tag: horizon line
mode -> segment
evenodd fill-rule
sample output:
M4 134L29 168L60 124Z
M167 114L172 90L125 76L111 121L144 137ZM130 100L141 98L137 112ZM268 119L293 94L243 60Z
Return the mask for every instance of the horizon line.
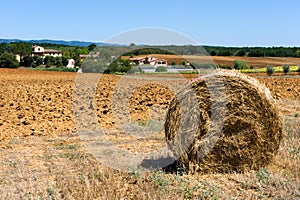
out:
M140 46L138 45L153 46L172 46L170 45L179 46L199 46L218 47L237 48L271 48L273 47L278 48L282 47L287 48L300 48L300 46L294 45L287 46L283 45L239 45L228 45L208 44L195 44L197 45L189 44L166 44L161 45L159 44L136 44L133 42L135 45ZM55 42L55 41L72 42L78 42L95 44L100 43L114 45L130 45L130 43L128 44L123 44L107 43L104 41L91 41L75 39L74 40L56 39L43 38L41 39L30 39L12 38L0 38L0 40L18 40L26 42L30 42L32 40L38 40L36 41L43 40L47 40Z

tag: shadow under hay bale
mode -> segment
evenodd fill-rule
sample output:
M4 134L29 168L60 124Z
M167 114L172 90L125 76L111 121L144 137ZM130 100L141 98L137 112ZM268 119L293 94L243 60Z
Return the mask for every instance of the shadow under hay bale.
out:
M181 165L187 168L190 173L197 172L203 173L212 172L241 172L249 170L256 170L266 165L271 162L279 147L281 139L283 138L283 126L281 118L268 89L259 83L256 79L231 71L218 71L218 72L198 78L191 83L184 89L180 91L172 101L169 107L165 124L165 134L168 145ZM224 94L218 94L218 87L224 87ZM216 82L221 80L222 84L214 84ZM214 122L212 118L217 118L215 120L220 122ZM224 112L224 116L222 117L222 108ZM220 117L217 117L219 111Z

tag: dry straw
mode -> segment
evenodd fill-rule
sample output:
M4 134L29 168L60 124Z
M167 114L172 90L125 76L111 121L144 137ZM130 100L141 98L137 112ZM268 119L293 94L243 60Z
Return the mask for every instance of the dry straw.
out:
M281 139L283 138L283 125L278 111L275 105L269 90L255 79L236 72L222 70L209 75L200 77L191 82L185 89L180 91L172 101L169 107L165 124L165 129L166 139L170 148L178 159L182 166L187 168L191 172L198 172L202 173L213 172L242 172L248 170L256 170L266 165L271 162L279 147ZM214 134L218 131L212 127L212 102L216 105L225 106L223 120L220 130L220 134ZM213 83L214 80L221 80L225 95L212 95L214 91L217 91L219 86L209 88L207 82ZM205 152L203 149L209 144L209 140L214 140L212 148ZM217 108L213 111L215 112L222 108Z

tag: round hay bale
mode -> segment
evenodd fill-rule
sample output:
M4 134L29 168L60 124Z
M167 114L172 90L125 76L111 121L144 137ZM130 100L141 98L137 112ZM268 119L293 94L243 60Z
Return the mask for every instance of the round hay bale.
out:
M202 173L213 172L242 172L248 170L257 170L271 162L279 147L281 139L283 138L283 125L278 111L275 105L269 90L255 79L236 72L221 70L209 75L197 78L177 94L170 104L167 114L165 125L165 134L168 145L182 166L188 169L189 172L198 172Z

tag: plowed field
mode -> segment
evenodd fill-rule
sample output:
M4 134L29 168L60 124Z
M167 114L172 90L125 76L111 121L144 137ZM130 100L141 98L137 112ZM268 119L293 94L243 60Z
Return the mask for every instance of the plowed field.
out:
M17 136L42 135L52 135L63 134L75 131L72 98L76 74L72 73L66 73L26 70L0 69L0 140ZM98 119L102 127L114 127L116 120L112 108L112 99L117 99L113 94L120 88L126 92L123 93L130 93L130 99L128 96L128 111L133 121L150 119L150 108L165 110L173 96L175 92L167 88L174 88L179 87L195 75L185 75L186 79L182 77L175 77L175 75L170 75L158 76L151 79L146 75L137 79L118 76L105 75L100 79L95 98L96 111ZM276 100L281 100L287 99L300 101L300 78L294 77L257 77L260 81L268 86ZM115 101L115 107L118 111L118 101ZM152 81L157 78L159 81Z

